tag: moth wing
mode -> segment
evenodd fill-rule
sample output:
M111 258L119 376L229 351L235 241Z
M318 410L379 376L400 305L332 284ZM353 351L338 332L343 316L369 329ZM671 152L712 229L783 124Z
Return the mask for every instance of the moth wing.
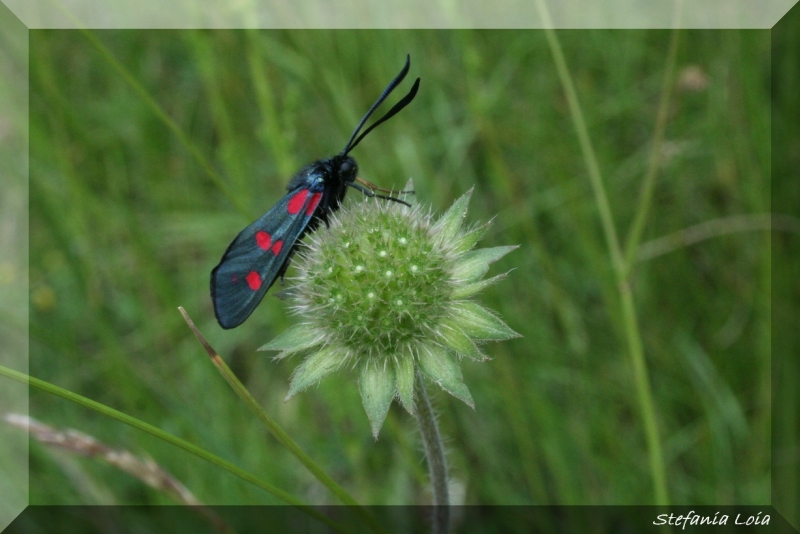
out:
M291 250L308 225L322 198L322 191L314 191L306 186L287 193L277 204L258 219L241 231L229 246L219 263L211 272L211 295L216 317L222 327L228 329L238 326L252 313L276 279Z

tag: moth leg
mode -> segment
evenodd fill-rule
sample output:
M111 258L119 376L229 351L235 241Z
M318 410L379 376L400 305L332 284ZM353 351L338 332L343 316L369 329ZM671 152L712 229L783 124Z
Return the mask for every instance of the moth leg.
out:
M373 191L377 191L386 193L409 194L415 194L415 190L403 190L397 191L384 189L379 187L364 179L360 177L357 177L356 180L361 184L367 187Z
M317 219L321 219L325 224L327 229L331 228L330 227L327 216L331 210L330 205L330 201L331 195L327 189L322 192L322 198L319 206L316 211L320 214L316 216Z
M293 247L288 254L282 265L279 270L276 276L278 278L280 278L280 283L282 287L285 285L284 278L286 272L288 268L297 249L296 247Z
M410 204L400 199L394 197L376 194L375 192L359 184L352 182L348 182L346 185L355 189L359 191L368 197L373 198L378 198L392 201L403 204L411 208Z

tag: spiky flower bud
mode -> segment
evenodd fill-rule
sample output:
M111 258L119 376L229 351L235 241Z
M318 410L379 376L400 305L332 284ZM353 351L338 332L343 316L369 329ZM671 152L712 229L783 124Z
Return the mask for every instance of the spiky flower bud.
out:
M414 382L417 370L451 394L473 407L473 400L460 372L460 357L481 361L488 359L477 344L518 337L499 317L470 299L483 288L502 279L506 274L483 280L491 264L517 247L509 246L472 250L490 224L463 227L471 190L436 221L417 205L409 208L398 203L370 199L339 211L330 221L330 226L309 236L297 262L296 286L291 293L293 307L302 320L259 350L278 350L277 360L297 353L305 358L294 373L286 400L344 365L359 371L359 392L376 438L393 399L397 399L408 412L414 413Z

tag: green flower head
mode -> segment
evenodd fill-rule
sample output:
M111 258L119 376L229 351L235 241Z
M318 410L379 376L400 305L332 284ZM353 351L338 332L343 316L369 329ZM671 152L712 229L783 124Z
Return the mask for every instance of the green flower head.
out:
M464 220L472 190L460 198L438 221L417 205L411 207L371 198L338 212L330 221L330 227L309 236L297 262L298 273L290 299L301 321L259 350L278 350L277 360L296 354L305 357L292 378L287 400L342 366L358 369L360 395L376 438L393 399L397 399L405 409L414 414L414 383L419 373L474 408L473 400L462 378L458 361L463 357L481 361L489 358L478 348L482 342L519 337L493 313L471 300L476 293L503 278L505 274L483 280L491 264L518 247L508 246L472 250L490 223L465 227Z

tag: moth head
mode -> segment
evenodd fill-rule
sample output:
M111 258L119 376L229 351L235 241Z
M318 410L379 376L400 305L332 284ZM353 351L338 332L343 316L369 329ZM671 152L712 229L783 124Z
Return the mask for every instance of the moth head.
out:
M356 162L352 157L348 156L344 156L339 163L338 168L338 173L341 178L344 182L351 182L355 181L358 170L358 166Z

